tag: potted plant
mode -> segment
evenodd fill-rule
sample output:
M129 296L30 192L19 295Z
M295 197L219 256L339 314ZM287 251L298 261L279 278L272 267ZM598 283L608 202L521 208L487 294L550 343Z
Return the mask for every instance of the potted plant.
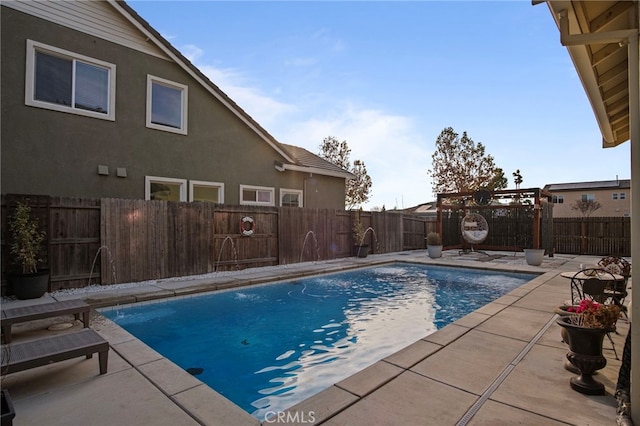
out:
M442 255L442 241L439 233L435 232L429 232L426 237L428 254L430 258L440 258Z
M602 353L603 340L605 335L615 331L615 325L620 314L620 307L614 304L604 305L588 299L583 299L578 306L569 307L567 311L571 314L558 318L557 322L566 332L565 336L570 349L566 356L570 363L579 370L579 376L571 378L570 383L571 388L581 393L591 395L604 395L604 385L593 379L592 375L597 371L605 367L607 362Z
M537 248L533 248L535 247L532 235L520 235L518 238L519 246L523 249L525 260L528 265L535 266L540 266L543 262L543 258L545 253L545 249Z
M528 265L535 266L540 266L543 262L543 258L545 253L545 249L524 249L525 260Z
M20 271L9 273L8 276L13 293L18 299L29 299L41 297L48 289L49 279L49 271L45 269L38 270L38 264L41 260L40 255L46 234L40 231L37 219L31 217L31 208L27 203L18 202L14 213L9 222L9 248L12 262L19 267Z
M353 242L353 246L354 256L363 258L368 255L369 245L364 244L364 240L366 233L361 221L361 208L355 212L355 218L352 229Z

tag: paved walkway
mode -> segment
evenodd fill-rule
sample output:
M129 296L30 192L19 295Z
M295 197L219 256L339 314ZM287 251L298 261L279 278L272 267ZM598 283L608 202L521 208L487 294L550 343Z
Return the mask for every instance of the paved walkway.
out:
M473 253L460 256L457 251L445 253L442 259L430 260L424 250L348 259L249 270L194 279L164 280L134 287L96 293L48 295L38 300L4 302L3 307L76 298L82 298L99 307L195 293L386 262L393 260L543 273L538 277L495 301L295 406L264 424L383 425L614 425L616 403L613 395L620 365L606 339L604 346L608 365L595 376L606 386L606 396L586 396L569 389L569 379L574 375L563 368L567 346L560 341L560 327L556 324L553 309L569 298L569 281L559 275L562 271L577 270L579 264L594 264L598 258L564 256L548 257L540 267L527 266L521 254L491 252L489 256ZM97 357L88 360L80 358L5 376L1 384L10 390L17 414L13 424L17 426L41 424L52 425L256 425L260 422L99 314L93 313L91 326L111 343L107 375L98 375ZM70 329L55 330L61 323L74 320L70 316L14 326L14 342L65 332ZM617 334L613 335L617 351L621 355L629 323L620 319ZM82 327L77 321L71 329Z

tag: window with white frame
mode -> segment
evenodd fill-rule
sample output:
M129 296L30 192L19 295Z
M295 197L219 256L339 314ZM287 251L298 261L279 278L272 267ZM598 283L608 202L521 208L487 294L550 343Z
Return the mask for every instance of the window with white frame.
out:
M25 99L26 105L114 121L115 117L115 95L116 65L31 40L27 40Z
M191 180L189 183L189 201L205 201L223 204L224 202L224 183L200 181Z
M559 204L564 203L564 199L563 195L553 195L552 198L552 202L556 204Z
M183 179L170 178L150 176L145 176L145 200L152 200L177 201L186 201L186 194L187 180Z
M147 99L146 126L150 128L182 134L187 134L187 116L188 94L188 86L150 75L147 75Z
M591 201L591 202L595 201L595 195L593 194L582 194L581 197L581 201L583 202L587 202Z
M626 193L624 192L620 192L622 193L612 193L612 199L615 200L622 200L626 199Z
M274 198L275 192L274 188L270 187L262 187L256 186L240 185L240 205L263 205L274 206Z
M280 189L280 206L297 207L303 207L303 191L301 190L284 189Z

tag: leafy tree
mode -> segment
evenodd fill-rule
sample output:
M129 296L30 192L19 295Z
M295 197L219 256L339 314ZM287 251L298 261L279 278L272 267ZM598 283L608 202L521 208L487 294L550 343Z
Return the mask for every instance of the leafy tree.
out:
M508 181L504 174L503 170L500 168L496 168L494 176L486 187L488 189L492 191L494 190L503 189L508 186Z
M354 160L353 166L350 171L355 175L355 178L347 181L346 186L345 203L348 210L364 203L369 199L371 192L372 181L367 172L365 164L360 160Z
M346 141L341 142L333 136L330 136L325 138L320 146L320 156L343 169L351 172L356 178L346 181L345 204L348 210L366 202L370 198L371 192L372 181L367 172L365 162L355 159L352 166L349 158L351 150L348 146Z
M578 199L573 202L570 209L579 211L583 217L588 217L595 211L601 208L601 203L595 200L589 199Z
M491 155L486 154L485 147L482 143L475 143L464 131L461 138L451 127L447 127L441 132L436 141L436 149L432 156L432 168L429 172L432 178L433 193L460 192L470 192L482 187L494 190L506 188L507 182L503 170L495 166L494 159Z

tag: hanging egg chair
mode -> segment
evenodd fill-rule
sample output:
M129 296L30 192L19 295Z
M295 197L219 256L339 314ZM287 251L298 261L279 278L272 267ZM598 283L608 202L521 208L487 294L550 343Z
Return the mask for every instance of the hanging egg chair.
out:
M461 230L464 240L473 245L482 243L487 238L489 230L488 224L485 218L481 215L477 213L468 213L463 217L461 224Z

